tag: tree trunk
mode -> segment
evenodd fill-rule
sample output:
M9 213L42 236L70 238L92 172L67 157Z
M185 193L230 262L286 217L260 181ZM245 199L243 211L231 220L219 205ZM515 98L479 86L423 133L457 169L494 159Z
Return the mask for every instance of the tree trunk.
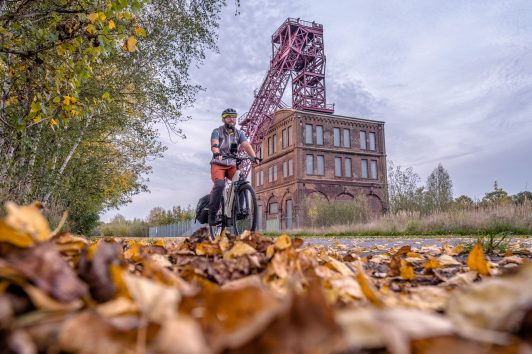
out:
M57 173L54 177L50 188L44 197L42 201L45 205L49 200L51 195L56 185L60 179L74 154L82 140L86 130L91 122L93 116L88 116L84 125L76 141L70 150L63 163Z

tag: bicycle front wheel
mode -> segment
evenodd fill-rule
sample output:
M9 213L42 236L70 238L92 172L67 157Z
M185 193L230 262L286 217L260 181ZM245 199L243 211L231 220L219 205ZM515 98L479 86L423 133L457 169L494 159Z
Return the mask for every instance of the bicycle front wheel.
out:
M249 184L243 184L237 191L233 203L232 214L233 224L233 228L236 235L241 234L244 230L255 231L257 219L257 204L255 192Z

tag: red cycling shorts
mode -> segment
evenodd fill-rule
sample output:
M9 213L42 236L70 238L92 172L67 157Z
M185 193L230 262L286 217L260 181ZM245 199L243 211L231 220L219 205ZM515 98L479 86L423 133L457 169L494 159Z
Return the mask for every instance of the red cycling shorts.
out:
M231 180L236 172L237 169L236 166L227 166L215 164L211 164L211 178L213 182L216 180L222 180L226 177Z

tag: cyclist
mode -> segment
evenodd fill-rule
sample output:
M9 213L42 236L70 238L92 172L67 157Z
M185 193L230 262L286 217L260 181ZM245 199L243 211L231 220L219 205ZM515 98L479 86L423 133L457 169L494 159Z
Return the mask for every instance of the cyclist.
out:
M256 158L255 152L244 133L235 127L237 112L231 108L227 108L222 112L221 117L224 124L212 131L211 138L211 151L213 155L211 162L211 178L214 184L210 194L208 223L211 238L214 239L216 228L216 215L220 205L221 198L225 184L225 177L232 179L236 171L236 160L223 157L232 154L236 154L239 145L241 145L245 152L251 157Z

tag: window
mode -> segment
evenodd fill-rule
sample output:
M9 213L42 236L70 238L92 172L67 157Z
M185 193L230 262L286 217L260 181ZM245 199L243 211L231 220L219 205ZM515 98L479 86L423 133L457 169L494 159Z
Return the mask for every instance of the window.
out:
M263 185L264 183L264 178L263 174L264 176L264 172L262 169L260 172L260 184Z
M272 144L272 137L269 137L268 140L268 154L270 157L273 153Z
M260 186L260 172L257 171L256 174L255 180L255 184L256 186Z
M257 156L262 159L263 157L263 152L262 143L261 146L260 145L257 153Z
M366 132L364 131L360 131L360 149L365 150L367 148L366 143Z
M306 155L306 174L309 175L313 175L313 155Z
M324 174L324 156L322 155L318 155L317 158L317 175L323 176Z
M371 178L373 179L377 179L377 161L375 160L371 160Z
M284 178L288 177L288 161L283 161L283 176Z
M312 135L313 131L313 126L310 124L306 124L305 127L305 143L307 144L311 144L313 143L313 139Z
M287 146L293 145L292 144L292 128L290 125L287 129Z
M341 170L342 168L342 159L338 157L336 157L335 160L335 176L342 176Z
M351 158L347 158L344 160L344 164L345 176L347 177L351 177L352 175L351 166Z
M274 214L278 213L278 203L276 202L271 202L268 207L269 214Z
M375 151L376 149L376 134L371 132L369 134L369 150Z
M323 126L318 126L320 125L316 126L316 144L319 145L323 145Z
M348 129L343 129L343 147L350 147L350 130Z
M293 174L293 160L289 160L288 163L288 176L292 176Z
M334 140L333 145L336 146L340 146L340 129L338 128L334 128L333 130Z
M273 168L273 180L276 181L277 179L277 165L274 165Z
M368 178L368 160L364 159L362 159L361 162L361 177L364 178Z
M288 130L284 129L282 131L282 148L286 148L288 146L287 131Z
M268 171L269 176L268 181L271 183L273 180L273 169L274 168L270 167L269 166Z
M273 155L276 151L276 141L277 137L275 133L272 138L272 153Z

